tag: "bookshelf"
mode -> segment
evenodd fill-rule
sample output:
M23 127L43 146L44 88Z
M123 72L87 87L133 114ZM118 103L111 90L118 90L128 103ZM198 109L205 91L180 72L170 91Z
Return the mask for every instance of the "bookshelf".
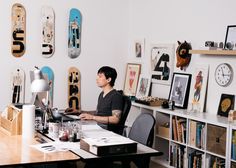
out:
M202 165L200 166L204 168L212 167L213 164L224 165L225 167L236 166L236 141L235 144L235 159L231 159L231 148L233 140L232 138L235 130L235 137L236 135L236 124L232 126L229 123L227 118L219 116L213 114L203 113L191 113L185 110L181 109L170 110L159 107L152 107L135 103L133 101L131 110L129 115L127 119L127 125L132 126L131 119L133 120L141 113L145 112L152 113L156 120L155 135L153 147L154 148L164 153L164 155L156 157L152 157L152 160L163 166L168 167L189 167L191 164L191 167Z

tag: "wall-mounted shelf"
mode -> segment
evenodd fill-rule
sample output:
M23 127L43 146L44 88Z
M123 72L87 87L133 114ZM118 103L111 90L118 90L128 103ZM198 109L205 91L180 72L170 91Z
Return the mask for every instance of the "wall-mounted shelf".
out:
M236 56L236 50L190 50L189 53L194 54L209 55L220 55L218 56L223 55L227 55L225 56L229 55L232 56Z

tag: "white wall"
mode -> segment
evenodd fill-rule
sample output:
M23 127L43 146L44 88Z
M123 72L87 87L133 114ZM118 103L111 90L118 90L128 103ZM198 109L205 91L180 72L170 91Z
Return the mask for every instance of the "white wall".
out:
M81 88L82 92L81 101L82 105L82 109L86 110L95 109L98 95L101 90L96 85L95 79L98 68L104 65L109 65L115 67L119 73L116 85L117 90L123 88L123 80L126 66L125 65L128 49L128 20L127 16L128 12L128 3L124 0L64 0L8 0L2 0L0 7L0 36L2 40L0 47L0 72L1 76L0 91L0 111L4 109L9 104L11 97L10 72L12 68L17 66L22 67L26 74L25 101L29 102L31 97L29 71L34 69L35 65L40 67L49 66L53 69L55 77L54 90L54 107L67 108L67 72L70 66L75 66L80 69L82 78ZM26 20L26 51L22 58L14 58L11 54L11 6L17 2L25 6L27 19ZM55 52L53 57L46 59L41 56L41 35L41 31L40 13L42 5L48 5L54 8L56 19L55 24ZM80 56L75 59L69 59L67 52L67 36L68 16L70 8L78 8L82 14L82 50Z
M227 25L232 25L236 24L235 18L236 14L235 5L236 7L236 1L232 0L225 1L217 0L180 0L176 1L172 0L130 0L129 40L129 56L128 58L130 62L138 62L142 63L142 73L150 73L150 44L167 43L173 43L177 45L177 40L191 42L193 49L199 49L204 47L204 42L208 40L218 41L216 42L224 41ZM209 64L209 75L207 99L207 105L206 110L207 112L216 114L217 112L219 100L222 93L232 94L236 94L235 84L236 86L236 56L216 56L196 55L198 54L192 56L192 60L189 67L185 73L192 73L194 66L198 63L202 63ZM214 77L214 71L217 65L222 62L226 62L231 64L234 70L234 79L230 86L226 87L221 87L216 84ZM134 59L134 49L133 44L136 39L145 39L146 44L145 47L145 57L141 60ZM159 85L155 84L152 91L153 96L168 98L170 86ZM179 69L175 68L175 71L180 71Z

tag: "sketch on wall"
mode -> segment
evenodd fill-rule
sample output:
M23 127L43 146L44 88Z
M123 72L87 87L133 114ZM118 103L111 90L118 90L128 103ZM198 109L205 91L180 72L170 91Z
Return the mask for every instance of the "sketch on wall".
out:
M174 48L174 44L154 44L152 45L151 46L151 63L152 81L153 83L157 83L161 84L170 85L173 72L174 59L175 53Z

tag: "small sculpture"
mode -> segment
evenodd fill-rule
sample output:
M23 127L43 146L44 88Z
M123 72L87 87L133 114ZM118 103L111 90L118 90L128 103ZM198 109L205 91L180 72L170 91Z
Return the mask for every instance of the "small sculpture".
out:
M183 70L183 68L189 65L191 58L191 53L190 55L189 50L193 49L192 48L190 44L191 43L187 43L185 40L184 43L182 43L179 41L178 40L178 44L179 46L177 48L176 52L177 60L176 67L180 67L181 70Z

